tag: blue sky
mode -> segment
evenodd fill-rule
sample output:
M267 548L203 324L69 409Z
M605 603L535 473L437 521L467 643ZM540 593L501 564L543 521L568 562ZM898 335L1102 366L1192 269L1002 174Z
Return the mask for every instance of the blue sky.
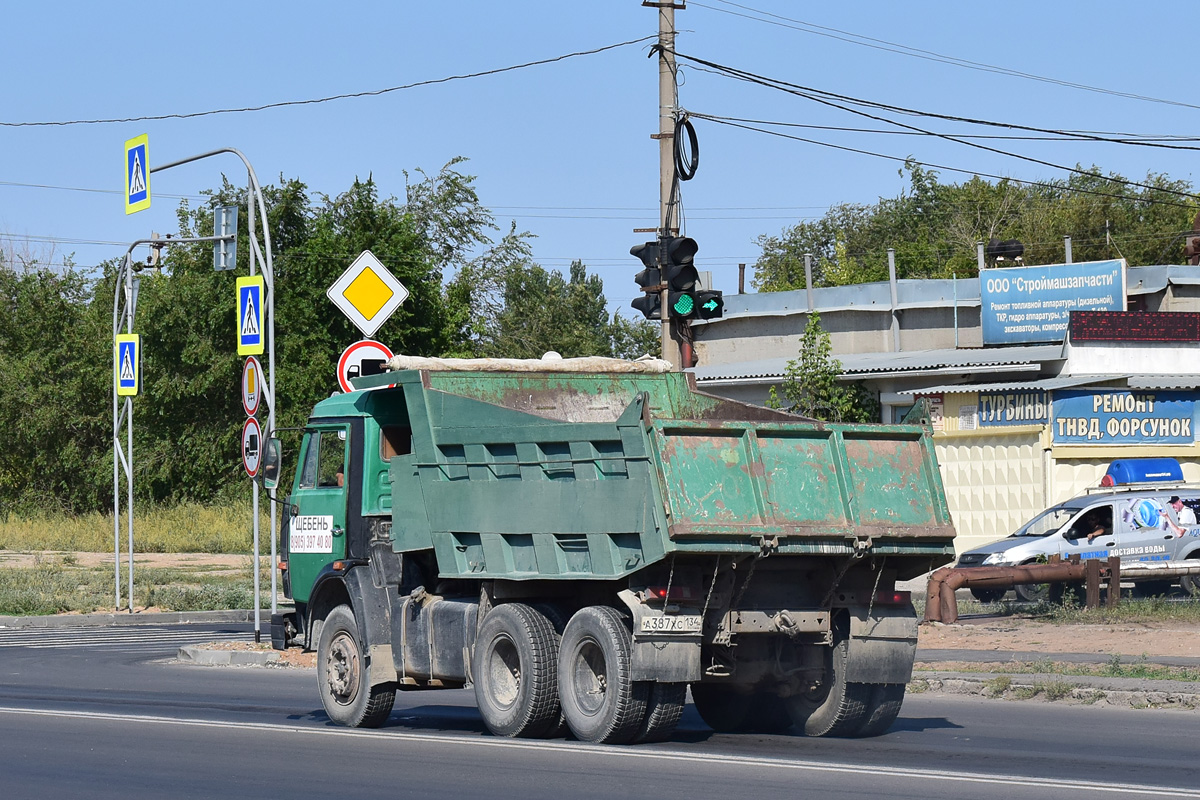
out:
M657 218L657 69L644 43L548 65L363 98L256 112L119 124L0 128L0 234L12 247L90 265L121 254L132 239L174 229L176 199L219 185L222 172L243 181L232 156L154 175L152 208L126 218L120 194L123 141L146 132L154 164L228 145L246 152L264 183L297 176L316 194L343 192L356 176L373 175L383 193L404 197L404 170L434 171L455 156L467 156L482 199L505 228L510 220L537 235L532 245L537 262L562 271L577 257L603 277L611 306L628 308L639 264L627 253ZM29 3L4 1L5 41L0 57L4 78L0 123L37 122L195 112L365 91L519 64L655 34L656 14L635 0L581 2L264 2L233 4L57 2ZM874 2L839 3L704 0L676 13L679 52L806 86L919 109L1053 128L1200 135L1200 109L1104 94L901 55L894 44L1094 87L1197 105L1192 3ZM698 267L713 271L717 288L735 292L739 261L752 265L760 252L754 241L840 202L871 202L905 187L895 162L696 121L702 159L695 179L683 185L688 234L699 242ZM808 124L879 128L888 127L776 92L683 66L680 104L691 112ZM1031 180L1064 176L1052 169L927 138L834 131L791 130L833 144ZM1094 163L1136 179L1153 170L1194 181L1199 153L1102 144L993 141L994 145L1061 164ZM967 132L948 123L908 119L933 130ZM836 30L801 30L800 21Z

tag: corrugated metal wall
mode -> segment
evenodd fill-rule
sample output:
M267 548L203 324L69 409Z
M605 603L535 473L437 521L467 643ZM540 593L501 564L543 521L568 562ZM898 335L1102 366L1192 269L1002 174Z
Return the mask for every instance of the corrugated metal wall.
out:
M1046 506L1042 448L1038 431L987 428L974 432L962 432L935 438L936 450L947 495L947 500L957 532L956 551L961 552L1008 535Z

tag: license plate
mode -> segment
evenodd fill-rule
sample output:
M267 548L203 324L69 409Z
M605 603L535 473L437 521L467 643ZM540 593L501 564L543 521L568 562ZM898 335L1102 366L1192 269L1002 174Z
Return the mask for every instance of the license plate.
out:
M640 632L647 633L698 633L701 629L701 615L668 615L644 617L640 624Z

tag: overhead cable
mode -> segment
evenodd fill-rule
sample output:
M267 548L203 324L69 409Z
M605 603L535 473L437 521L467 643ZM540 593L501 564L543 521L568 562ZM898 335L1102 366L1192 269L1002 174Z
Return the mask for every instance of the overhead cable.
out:
M310 105L345 99L376 96L413 88L498 74L557 62L576 57L596 54L609 50L636 44L653 39L658 36L648 36L584 51L578 51L557 56L479 72L454 75L375 90L355 92L310 99L283 101L247 107L218 109L197 112L134 116L121 118L82 119L59 121L20 122L0 121L0 127L42 127L107 124L194 118L224 114L254 112L292 106Z
M726 0L715 1L774 19L766 19L712 6L693 0L693 5L717 12L837 40L856 45L963 68L1052 84L1079 90L1142 101L1195 109L1200 109L1200 105L1099 87L1020 71L1005 67L972 61L931 51L782 16Z

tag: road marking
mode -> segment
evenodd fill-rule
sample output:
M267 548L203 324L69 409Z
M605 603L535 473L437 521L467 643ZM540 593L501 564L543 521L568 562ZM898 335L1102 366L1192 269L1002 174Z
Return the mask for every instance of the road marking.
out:
M749 767L761 767L785 770L923 780L1125 795L1200 799L1200 790L1182 787L1098 783L1093 780L1077 781L1014 775L988 775L921 768L915 769L845 763L833 763L775 758L694 753L676 750L652 749L548 741L530 742L500 738L479 738L442 734L422 734L394 731L323 727L300 727L270 723L223 721L100 712L46 710L0 706L0 714L118 722L139 722L151 724L307 735L364 738L395 742L509 749L544 753L549 752L625 759Z
M168 645L180 646L215 641L249 640L251 633L240 632L204 630L200 631L175 630L163 628L119 629L105 628L78 628L67 631L60 629L19 629L0 631L0 648L56 649L94 647L124 647L135 645L162 647Z

